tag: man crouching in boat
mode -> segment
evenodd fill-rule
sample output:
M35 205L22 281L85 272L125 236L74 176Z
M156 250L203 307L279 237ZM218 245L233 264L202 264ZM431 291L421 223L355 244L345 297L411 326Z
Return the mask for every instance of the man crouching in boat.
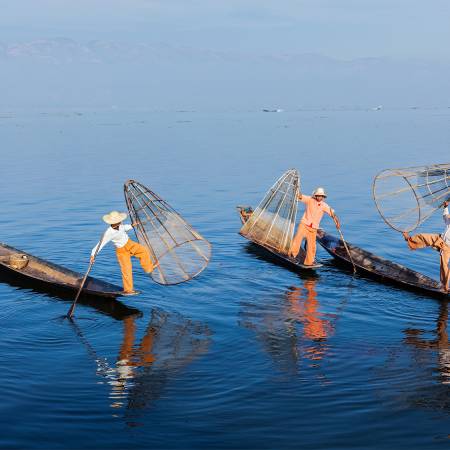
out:
M425 233L409 236L408 232L402 233L410 249L414 250L427 247L431 247L440 252L440 279L444 291L449 292L450 276L449 261L450 263L450 216L448 207L450 202L446 201L443 205L444 208L443 213L443 218L445 225L445 230L442 235Z
M308 266L314 266L316 251L316 237L319 226L324 213L328 214L334 221L337 228L340 229L340 222L334 211L324 200L328 196L323 188L319 187L313 192L311 197L300 193L298 195L298 200L305 204L305 211L291 245L289 256L296 258L299 252L303 239L306 239L307 247L305 260L303 265Z
M110 225L105 232L102 239L91 251L91 263L93 263L96 255L108 242L112 241L116 248L116 255L122 272L123 288L123 295L134 295L138 293L133 288L133 280L131 256L138 258L143 269L146 273L150 273L154 270L155 266L152 262L148 251L144 246L129 239L127 232L133 229L134 225L122 224L128 214L121 212L113 211L103 216L103 221Z

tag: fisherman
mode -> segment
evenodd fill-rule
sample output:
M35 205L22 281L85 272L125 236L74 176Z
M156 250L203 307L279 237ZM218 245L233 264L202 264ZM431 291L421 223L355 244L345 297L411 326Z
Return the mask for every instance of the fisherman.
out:
M143 269L147 273L151 273L156 266L152 262L148 250L142 245L133 241L128 237L127 232L131 230L135 225L124 224L122 223L127 217L127 213L122 213L113 211L103 216L103 221L110 225L105 232L101 241L92 249L90 260L93 264L95 257L108 242L112 241L116 248L116 255L122 272L123 288L123 295L134 295L138 293L133 288L133 280L131 256L138 258Z
M450 263L450 224L449 201L445 201L443 204L444 209L443 212L443 218L445 225L445 229L443 235L425 233L409 236L409 232L404 232L402 233L410 249L414 250L427 247L433 248L440 252L440 278L442 287L447 293L449 292L450 276L449 261Z
M324 213L327 213L334 221L337 228L340 229L340 222L334 211L324 200L327 196L324 188L319 187L313 191L312 196L303 195L302 193L298 193L298 200L305 204L305 211L299 225L295 236L292 242L289 252L289 256L296 258L299 252L303 239L306 239L307 246L306 251L306 256L303 265L308 266L314 266L315 262L316 248L316 237L319 226Z

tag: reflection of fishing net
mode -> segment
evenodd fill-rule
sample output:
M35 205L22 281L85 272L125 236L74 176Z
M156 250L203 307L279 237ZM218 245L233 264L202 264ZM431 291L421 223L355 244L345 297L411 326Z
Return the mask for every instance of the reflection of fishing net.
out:
M293 236L297 210L297 197L299 190L299 174L294 168L284 173L272 187L247 221L240 230L240 234L253 241L281 253L288 253Z
M209 262L211 254L211 245L197 232L172 208L156 194L141 184L133 180L128 180L124 187L126 201L132 221L137 224L134 228L139 242L148 248L154 263L159 262L159 266L151 273L152 278L158 283L166 285L177 284L191 279L204 270Z
M412 231L431 216L434 212L442 206L443 202L450 199L450 163L401 169L388 169L378 174L375 178L373 184L373 196L377 209L386 223L394 229L400 231Z

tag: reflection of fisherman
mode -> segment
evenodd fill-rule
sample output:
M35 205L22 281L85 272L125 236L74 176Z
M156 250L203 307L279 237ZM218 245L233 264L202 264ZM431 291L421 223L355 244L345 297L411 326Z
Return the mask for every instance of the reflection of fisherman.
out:
M403 235L410 249L414 250L427 247L431 247L440 252L440 278L443 289L448 292L449 291L450 277L449 260L450 262L450 217L448 205L449 205L449 200L444 203L443 219L446 226L444 233L442 235L425 233L409 236L408 232L404 232Z
M405 340L408 344L411 344L420 349L438 349L438 356L439 370L442 376L442 384L450 384L450 350L448 333L447 329L448 315L448 303L441 303L438 319L436 325L436 339L432 340L423 339L419 335L424 331L415 329L410 329L404 330L407 336Z
M304 265L314 265L316 250L316 237L319 226L324 213L328 214L334 221L337 228L340 228L339 220L334 211L324 200L328 196L323 188L319 187L313 192L311 197L300 193L298 195L298 200L305 204L305 211L297 230L296 234L292 242L289 252L289 256L296 258L299 252L303 240L306 239L307 247Z
M319 343L324 341L333 333L334 329L332 323L328 320L322 318L321 314L318 310L319 304L317 297L316 284L316 280L305 280L303 289L295 287L286 294L291 305L291 311L296 319L303 323L303 330L304 336L308 339ZM321 348L309 348L308 353L314 360L322 359L325 350Z
M156 331L154 327L149 326L144 337L141 340L139 347L134 347L136 330L136 326L134 317L128 317L123 320L124 326L123 340L117 360L115 372L116 376L113 382L109 383L113 386L112 392L113 396L117 401L111 405L114 407L119 407L123 404L120 400L124 392L127 390L128 386L136 376L134 369L136 367L144 367L152 365L155 361L155 356L152 352Z
M134 225L122 224L127 216L127 213L121 213L113 211L108 214L103 216L103 220L111 226L106 230L101 243L96 244L91 253L91 263L93 263L96 252L98 253L108 242L112 241L116 248L116 255L121 268L123 284L123 295L133 295L137 293L133 288L133 280L131 256L138 258L143 269L147 273L151 273L155 267L152 262L148 251L144 246L129 239L127 232L133 229Z

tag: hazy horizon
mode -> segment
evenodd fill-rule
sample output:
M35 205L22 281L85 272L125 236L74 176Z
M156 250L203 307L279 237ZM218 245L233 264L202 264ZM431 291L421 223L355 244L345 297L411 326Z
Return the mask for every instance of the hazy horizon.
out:
M355 1L345 0L337 6L331 0L274 2L264 1L206 1L112 0L108 2L100 0L74 2L50 0L35 2L5 0L0 21L0 69L2 74L1 95L2 107L145 107L165 109L256 109L274 107L289 109L307 107L371 107L381 104L387 107L447 107L450 103L450 52L444 43L450 41L450 4L443 1L433 1L433 8L420 2Z

